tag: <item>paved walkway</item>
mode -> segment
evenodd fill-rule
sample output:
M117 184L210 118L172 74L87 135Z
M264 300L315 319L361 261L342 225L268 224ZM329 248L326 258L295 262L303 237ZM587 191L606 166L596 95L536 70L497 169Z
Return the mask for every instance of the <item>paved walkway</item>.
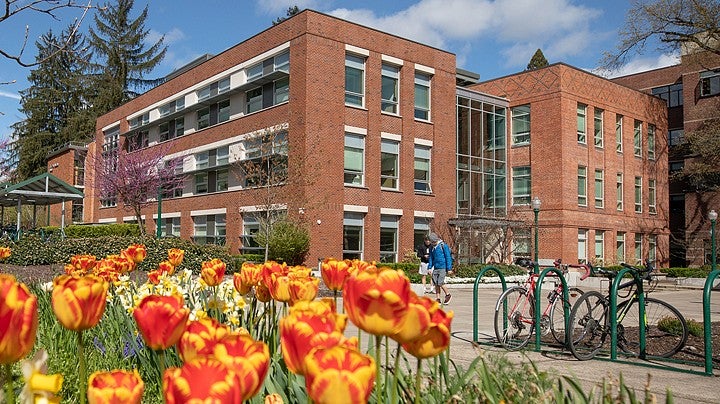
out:
M720 371L716 369L714 377L668 370L669 366L676 367L681 366L675 364L634 360L626 362L657 366L657 368L604 360L578 361L567 352L542 352L526 351L525 356L520 353L508 353L508 357L521 362L529 358L541 369L576 376L587 390L600 381L604 377L617 380L621 372L626 385L634 387L638 398L642 399L649 375L651 375L650 391L658 396L658 402L664 402L666 388L671 390L676 403L720 403ZM473 344L473 285L450 285L453 298L450 304L444 307L455 312L452 327L454 338L451 344L451 358L457 362L466 366L480 354L491 352L505 352L501 349L490 345L494 338L493 323L494 305L502 289L496 288L481 288L478 293L479 315L479 340L489 343L480 345ZM702 290L682 289L684 290L659 290L652 293L653 297L669 302L684 314L685 318L702 321ZM711 318L715 321L720 321L720 292L714 292L711 307ZM701 373L705 370L701 364L697 367L684 367ZM414 285L414 291L421 292L420 286Z

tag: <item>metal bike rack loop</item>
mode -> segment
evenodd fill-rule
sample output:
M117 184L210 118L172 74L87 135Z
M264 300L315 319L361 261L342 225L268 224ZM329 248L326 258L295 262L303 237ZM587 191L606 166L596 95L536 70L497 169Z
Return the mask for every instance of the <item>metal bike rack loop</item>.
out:
M501 271L495 266L487 266L480 271L477 276L474 284L473 295L473 342L478 342L479 336L479 329L478 318L479 314L478 299L478 287L480 280L488 271L492 271L496 273L500 279L502 286L503 293L507 288L507 286L505 278Z
M629 268L624 268L617 273L613 280L610 292L610 314L611 336L611 360L617 360L617 300L618 288L625 274L630 273L633 277L636 283L638 299L639 319L639 340L640 346L639 359L646 359L646 352L645 317L645 298L643 288L643 281L636 270Z
M563 296L562 296L565 327L565 344L568 345L570 340L568 331L569 329L569 296L567 282L561 270L555 267L547 267L540 273L536 282L534 293L535 303L535 325L535 351L540 351L541 341L541 298L543 281L545 277L549 272L553 272L557 275L561 282L563 287Z
M711 330L712 326L710 312L711 293L714 280L720 276L720 270L713 270L708 276L705 282L703 293L703 316L705 355L705 375L713 375L712 362L712 339Z

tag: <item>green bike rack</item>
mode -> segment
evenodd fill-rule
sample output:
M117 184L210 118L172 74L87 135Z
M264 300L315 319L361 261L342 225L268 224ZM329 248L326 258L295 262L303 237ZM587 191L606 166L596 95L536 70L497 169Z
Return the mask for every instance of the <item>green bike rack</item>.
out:
M711 376L713 375L712 362L712 342L711 327L710 304L711 293L714 280L720 276L720 270L713 270L708 276L705 282L703 293L703 317L705 353L705 374Z
M569 298L567 282L562 273L557 267L546 267L540 274L537 279L534 292L535 304L535 325L535 351L540 351L541 341L541 303L541 298L542 284L545 277L549 272L553 272L557 275L561 282L563 287L563 307L565 326L566 331L569 329ZM565 339L566 347L569 343L569 334L565 332Z
M473 341L477 343L479 338L478 323L479 310L478 303L478 287L480 280L488 271L492 271L496 273L500 279L502 286L503 293L507 288L506 281L503 274L497 267L493 266L489 266L484 268L479 272L477 276L474 284L473 295Z
M617 297L618 287L626 273L631 273L637 285L637 289L639 312L639 338L640 346L639 359L646 359L646 340L644 320L645 320L645 298L643 290L643 282L636 270L629 268L624 268L618 272L613 281L610 292L610 314L611 336L611 360L617 360Z

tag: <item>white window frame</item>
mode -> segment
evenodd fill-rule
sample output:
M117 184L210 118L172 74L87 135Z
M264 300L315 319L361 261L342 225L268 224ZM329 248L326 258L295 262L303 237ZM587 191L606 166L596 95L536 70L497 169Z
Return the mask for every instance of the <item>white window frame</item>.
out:
M577 242L578 250L578 263L582 264L587 263L587 241L588 229L578 229L578 244Z
M638 265L642 264L643 250L642 246L643 242L643 234L641 233L636 233L634 236L634 252L635 264Z
M432 193L431 180L431 160L432 150L430 146L415 144L414 147L414 190L418 193ZM427 165L427 170L422 169L422 165ZM426 179L418 178L423 177L424 172Z
M616 237L616 259L618 264L624 262L625 262L625 252L626 248L625 244L626 240L626 232L617 232Z
M381 241L380 244L380 262L392 263L396 263L398 260L399 221L400 217L396 215L389 215L381 214L380 223L380 232L379 236ZM390 249L383 250L383 246L382 242L383 236L383 232L392 234L392 248Z
M365 136L355 133L345 132L344 151L344 160L347 164L348 157L348 153L356 152L359 151L361 156L361 170L358 172L348 168L347 165L344 165L344 185L349 186L365 186ZM348 182L347 180L349 176L353 176L353 181Z
M582 103L577 103L577 137L578 143L583 144L587 144L587 105Z
M648 179L648 214L657 214L657 208L656 204L657 194L657 184L655 179Z
M358 55L351 53L346 53L345 60L345 77L346 81L345 90L345 105L364 108L365 104L365 74L366 56ZM348 69L353 69L360 72L360 93L347 90Z
M595 172L594 185L594 204L595 208L604 208L604 170L600 169L595 169L594 174Z
M273 96L273 101L274 105L289 101L289 76L281 79L275 80L273 84L274 91Z
M387 113L395 115L399 115L399 93L400 71L400 67L398 66L386 63L382 63L381 70L381 110L383 113ZM388 98L385 97L384 90L385 83L391 84L390 83L394 84L393 89L393 94Z
M229 186L229 171L226 167L226 169L220 169L215 172L215 192L227 191Z
M195 185L195 189L194 194L205 194L209 192L209 187L208 180L209 176L207 172L199 172L194 175Z
M414 115L415 119L423 121L431 121L431 89L432 75L416 71L415 74L414 85ZM427 88L427 100L426 98L427 107L418 104L424 101L419 97L421 93L418 89L420 88Z
M602 148L604 147L604 127L603 129L604 121L604 110L599 108L594 108L594 143L595 147Z
M634 185L634 195L635 199L634 204L634 209L635 213L642 213L642 176L635 176Z
M343 239L346 240L346 232L351 229L358 232L359 244L359 250L355 250L347 249L348 245L343 242L343 259L350 258L349 255L351 255L355 258L362 260L364 255L364 224L365 214L357 212L344 212L343 223Z
M636 120L634 121L633 144L633 151L635 157L642 157L642 121Z
M259 111L263 109L263 87L257 87L247 91L245 94L246 106L246 113L249 114ZM251 96L252 92L259 93L256 95Z
M623 173L617 173L616 178L616 208L619 212L624 210L624 196Z
M616 152L621 153L623 153L623 115L617 114L616 117Z
M655 125L649 124L648 123L647 144L647 158L650 160L655 160L655 137L656 129Z
M595 230L594 251L595 264L600 265L604 265L604 238L605 232L601 230Z
M511 140L513 145L517 146L530 144L531 138L531 107L529 103L511 108L512 121L512 136ZM526 126L526 130L521 130L521 126Z
M381 189L398 190L400 183L400 174L399 170L400 166L400 142L388 139L381 139L381 159L380 163L381 167L380 180ZM393 174L383 174L383 163L387 157L392 157L394 161Z
M529 205L531 200L531 188L532 184L531 179L531 166L522 166L512 167L512 203L514 206L525 205ZM521 183L527 183L527 193L519 193Z
M580 165L577 170L578 196L578 206L587 206L587 167Z

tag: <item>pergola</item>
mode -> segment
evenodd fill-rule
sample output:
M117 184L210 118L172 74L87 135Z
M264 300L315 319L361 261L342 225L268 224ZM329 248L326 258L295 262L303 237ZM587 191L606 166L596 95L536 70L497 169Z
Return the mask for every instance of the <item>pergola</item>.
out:
M65 202L78 199L82 200L84 196L82 191L49 173L44 173L16 184L4 183L0 184L0 209L2 209L2 216L4 219L4 211L5 207L17 207L17 218L16 229L19 235L21 224L21 209L23 204L29 204L33 205L33 224L36 224L36 209L38 205L45 206L62 203L61 230L61 234L64 234L65 220Z

